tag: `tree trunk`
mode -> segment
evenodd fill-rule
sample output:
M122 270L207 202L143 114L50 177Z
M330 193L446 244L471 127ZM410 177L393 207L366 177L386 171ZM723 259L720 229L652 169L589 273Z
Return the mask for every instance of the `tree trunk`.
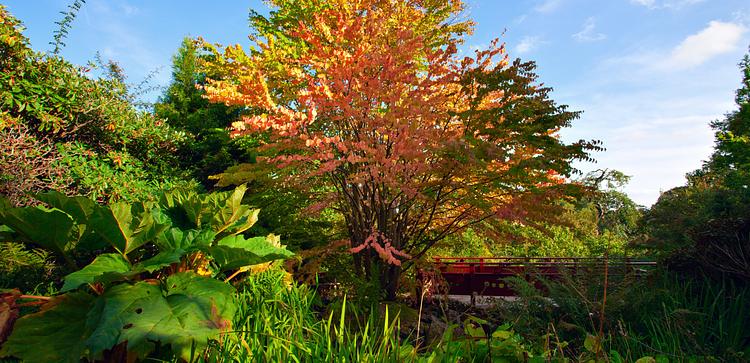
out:
M395 301L397 294L399 286L399 280L401 272L401 267L393 265L385 265L383 269L381 276L380 284L384 291L385 295L385 299L389 301Z

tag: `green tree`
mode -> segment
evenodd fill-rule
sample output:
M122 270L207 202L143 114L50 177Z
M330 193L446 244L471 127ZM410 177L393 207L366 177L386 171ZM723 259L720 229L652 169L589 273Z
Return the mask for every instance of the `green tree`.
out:
M590 188L589 193L585 194L578 203L577 210L592 210L594 214L594 220L596 224L596 233L601 234L610 232L627 239L633 236L637 230L643 207L638 205L621 190L629 182L630 177L619 171L615 170L604 169L590 172L583 177L579 182Z
M746 280L750 275L750 177L750 55L746 55L739 65L742 72L742 83L736 94L735 101L738 108L711 124L716 132L714 152L709 160L705 162L702 168L687 175L688 182L685 186L676 188L662 194L657 202L646 214L643 222L647 235L646 246L655 248L665 254L676 268L682 267L691 271L696 261L706 272L724 274Z
M222 104L210 103L204 97L204 92L199 86L205 82L206 75L199 70L201 54L194 41L186 37L173 58L172 73L172 81L162 97L154 106L154 112L157 118L165 120L171 127L184 133L185 137L179 148L179 165L188 171L208 189L212 189L215 183L209 177L223 172L237 163L254 161L253 146L257 146L257 141L247 138L240 140L230 140L227 129L238 116L241 108L226 106Z

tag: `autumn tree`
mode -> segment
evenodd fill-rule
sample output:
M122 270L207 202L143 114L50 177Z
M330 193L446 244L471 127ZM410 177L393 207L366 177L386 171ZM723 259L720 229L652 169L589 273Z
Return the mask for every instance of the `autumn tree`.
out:
M562 143L556 133L579 116L549 99L550 88L538 84L533 62L510 61L503 46L496 43L470 57L459 57L458 47L472 23L460 20L463 3L458 0L308 0L302 1L278 0L270 2L280 8L267 18L254 15L254 46L246 53L239 45L223 48L208 46L217 57L209 66L223 76L207 81L206 92L211 101L248 107L254 111L233 124L234 135L270 131L271 139L265 147L276 154L265 161L279 167L277 175L300 187L315 187L318 192L310 211L331 207L344 216L356 272L366 277L379 280L389 298L395 297L400 270L443 238L472 226L486 229L496 220L522 220L533 210L522 207L557 197L564 177L572 172L571 160L588 158L587 151L597 148L595 142Z

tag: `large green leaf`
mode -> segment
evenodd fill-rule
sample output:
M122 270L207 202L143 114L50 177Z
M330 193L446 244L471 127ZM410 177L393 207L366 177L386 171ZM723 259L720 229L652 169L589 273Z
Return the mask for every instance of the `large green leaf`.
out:
M217 233L238 234L248 229L257 222L259 210L242 204L242 200L247 189L246 185L241 185L231 192L219 192L206 195L188 191L173 191L165 194L162 198L161 202L167 212L176 223L176 224L184 229L205 229L209 228Z
M74 226L74 222L68 214L56 209L50 209L39 207L26 207L24 208L14 208L0 212L0 224L5 224L16 232L22 240L36 244L60 254L67 258L67 252L71 250L74 246L71 242L71 232Z
M85 342L92 354L96 355L124 341L128 341L128 350L137 351L145 355L153 348L153 344L147 340L159 340L167 342L176 338L180 332L176 329L179 325L173 316L160 287L144 282L139 282L134 285L122 284L112 287L102 295L102 309L100 314L91 318L89 324L95 328Z
M94 261L80 270L67 275L64 280L64 284L61 291L64 292L75 289L82 285L97 282L108 282L115 281L121 278L131 271L131 265L122 255L109 253L111 254L103 254L96 257Z
M98 206L94 200L81 196L70 197L59 192L53 191L36 195L36 198L54 208L59 209L71 216L76 224L73 228L71 233L71 237L75 242L75 249L94 250L105 248L106 244L89 226L89 218L98 209L103 207Z
M247 188L244 184L237 187L225 201L214 202L212 206L214 211L211 216L211 225L216 231L220 233L225 231L234 234L240 233L248 229L258 221L259 209L252 209L247 205L241 203ZM214 195L208 195L210 202Z
M209 230L197 230L193 229L189 230L183 230L179 228L170 228L157 236L154 242L161 251L167 251L181 249L188 251L196 250L210 245L216 237L216 232Z
M153 349L152 341L159 341L163 344L171 345L175 353L185 359L189 359L192 347L199 351L206 347L209 340L218 338L220 334L230 328L231 321L236 311L235 291L232 286L217 280L199 276L191 272L186 272L170 276L166 282L166 292L160 286L142 282L132 285L124 284L113 287L103 295L104 303L99 320L95 322L96 328L86 341L92 353L97 354L117 344L127 341L128 349L139 353L143 356Z
M36 195L36 198L54 208L60 209L71 216L77 223L82 224L86 223L97 207L97 203L88 198L81 196L69 197L62 193L55 191L51 191Z
M70 293L61 296L55 297L43 306L40 312L23 316L15 322L13 332L0 351L0 356L13 356L28 362L47 362L78 363L86 348L85 342L91 330L86 327L87 316L94 302L94 297L85 293Z
M231 323L237 310L236 291L231 285L212 278L203 277L191 272L185 272L170 276L167 280L167 299L174 315L179 321L183 330L183 334L172 342L173 351L184 359L188 360L191 353L191 348L194 344L198 352L206 346L209 339L218 339L218 335L231 329Z
M180 262L181 257L187 252L182 249L175 249L173 250L165 251L160 253L153 257L136 264L133 268L134 271L140 272L147 271L151 273L162 268L170 265L176 263Z
M201 218L203 207L202 198L195 191L178 190L174 190L164 194L161 199L161 203L162 207L176 225L182 229L200 229L202 222Z
M232 235L222 239L214 246L208 248L207 251L211 256L221 271L225 271L276 260L289 258L294 255L290 250L268 240L275 240L275 236L263 237L258 237L247 239L240 235Z
M126 255L145 243L153 240L169 226L166 220L158 219L157 212L144 203L135 203L131 204L121 203L113 203L107 208L99 208L91 217L91 224L100 236L120 253Z
M2 213L2 211L7 210L12 208L12 206L9 200L4 196L0 195L0 213Z

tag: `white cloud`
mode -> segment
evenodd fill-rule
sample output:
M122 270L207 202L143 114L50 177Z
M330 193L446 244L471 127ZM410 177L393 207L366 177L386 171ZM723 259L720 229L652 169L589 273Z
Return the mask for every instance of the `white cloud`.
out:
M522 38L520 42L516 45L515 50L518 54L526 54L536 49L542 42L540 37L536 36L527 36Z
M706 0L666 0L662 1L652 0L630 0L630 2L637 5L644 6L650 9L680 9L684 7L692 5L705 1Z
M596 26L594 17L589 17L585 22L581 31L572 35L575 40L581 42L589 42L600 41L606 39L606 34L596 32Z
M126 16L130 16L138 14L140 10L138 7L131 5L127 3L123 3L119 5L120 9Z
M655 0L631 0L631 4L632 3L648 7L653 7L655 3Z
M670 49L634 49L625 54L605 61L603 65L612 66L630 66L631 73L651 74L655 72L669 72L693 69L723 55L743 50L744 35L748 30L746 26L738 22L711 21L705 28L685 38L678 44Z
M562 5L563 1L564 0L544 0L535 7L534 10L538 12L545 13L549 13L557 9Z
M708 26L699 32L689 36L673 49L663 65L667 67L682 68L692 68L702 64L719 55L727 53L737 49L744 33L748 30L740 24L716 21L711 21Z

